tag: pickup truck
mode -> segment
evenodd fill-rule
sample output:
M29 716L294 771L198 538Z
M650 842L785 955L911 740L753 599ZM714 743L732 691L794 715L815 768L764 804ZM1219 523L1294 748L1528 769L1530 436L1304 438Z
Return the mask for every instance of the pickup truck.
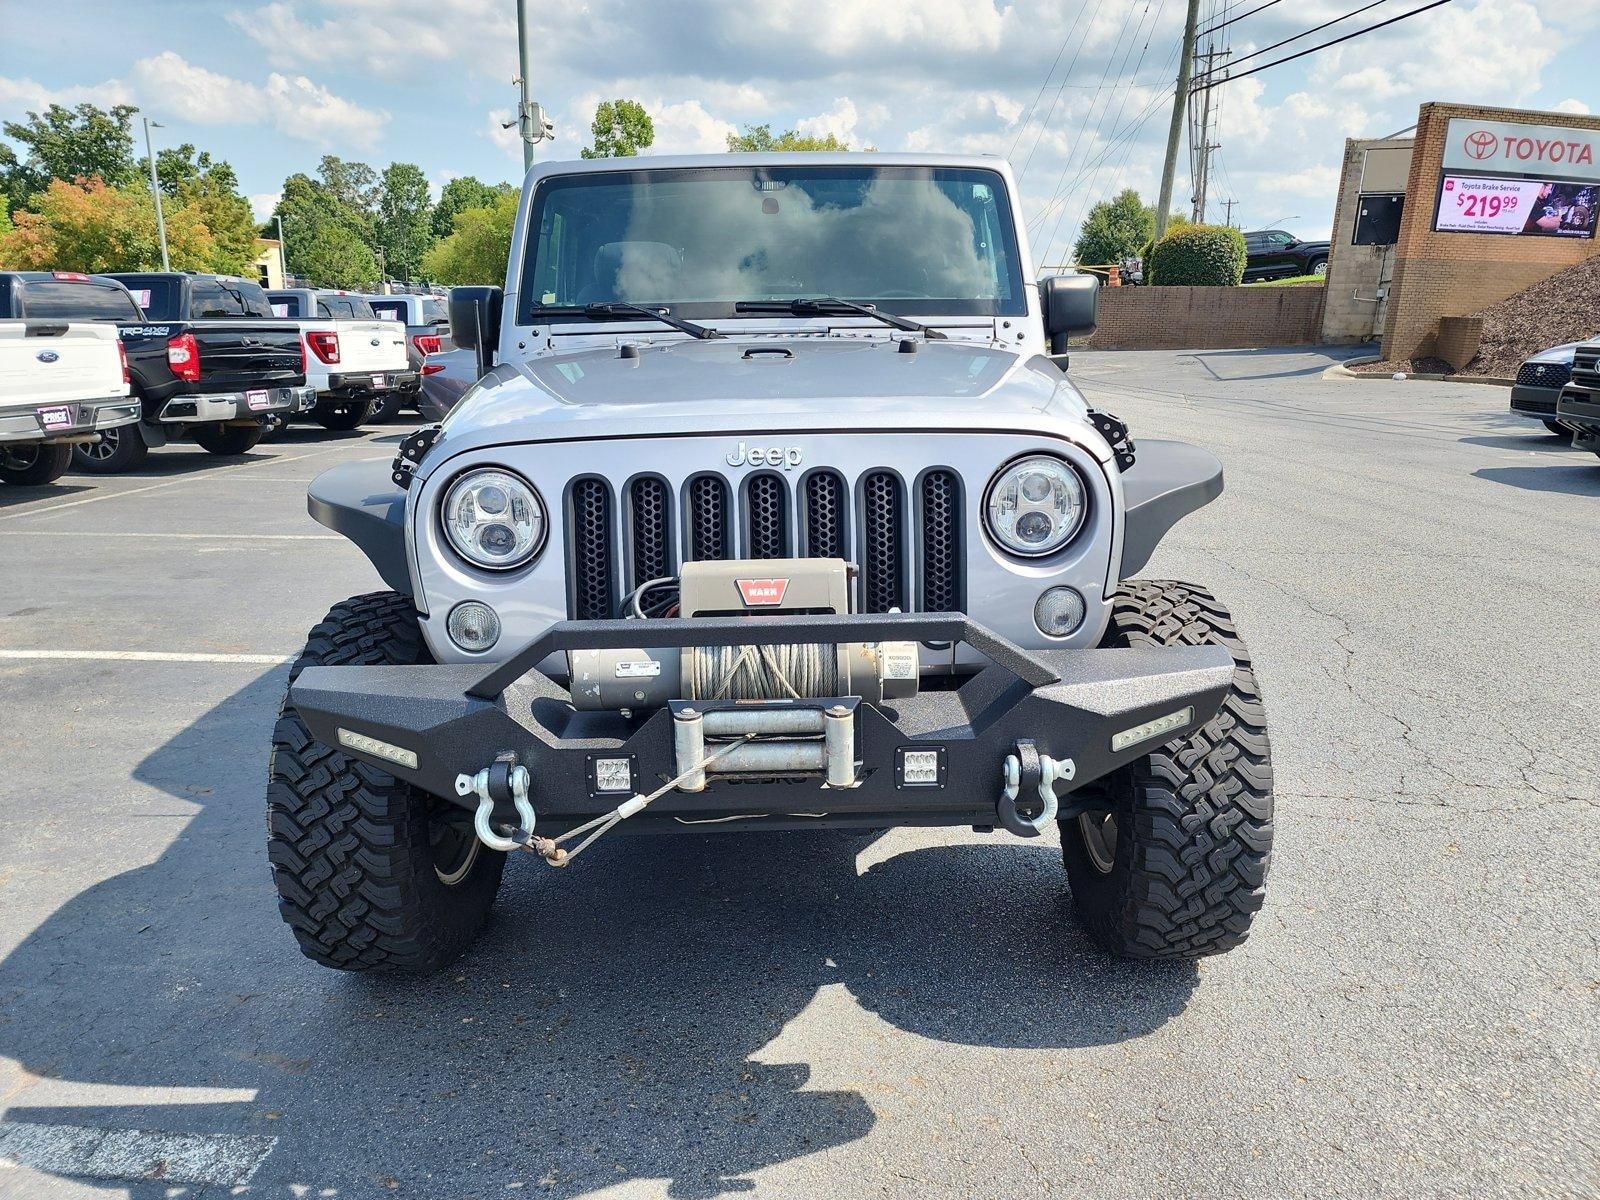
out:
M392 418L401 408L403 390L416 391L418 375L409 365L404 334L394 323L375 314L364 296L340 291L305 289L275 289L266 293L273 315L295 321L305 342L308 380L318 393L312 419L330 430L349 430L369 421Z
M38 486L54 482L70 467L73 445L96 442L102 431L129 426L139 419L139 402L130 398L130 382L127 362L115 329L102 324L0 319L0 481L14 486Z
M97 473L117 473L137 468L151 448L190 436L207 452L224 456L242 454L260 442L263 417L310 401L298 337L251 307L249 288L260 296L257 284L223 277L158 274L96 276L74 273L0 272L0 316L38 320L106 322L116 326L129 367L132 393L141 403L139 422L102 430L99 441L74 445L74 469Z
M1321 275L1325 273L1331 247L1328 241L1305 241L1283 230L1264 230L1243 233L1246 246L1246 263L1243 275L1243 282L1249 282L1306 275Z
M418 377L418 382L403 391L404 401L423 413L420 382L428 356L452 349L454 344L449 334L448 303L445 297L432 295L397 294L368 296L368 300L374 312L380 317L400 321L406 328L408 363Z
M659 835L949 825L1036 839L1059 832L1066 887L973 868L967 886L1045 929L1074 909L1088 937L1115 954L1191 959L1239 946L1263 903L1274 821L1268 721L1247 648L1225 606L1205 586L1143 575L1172 525L1221 494L1222 464L1200 446L1141 436L1079 392L1066 372L1068 338L1094 328L1098 282L1087 274L1035 279L1015 178L1002 158L943 154L717 154L538 163L524 181L503 287L458 287L450 294L453 340L477 357L476 381L442 424L411 432L392 461L344 462L311 482L308 511L368 557L385 588L338 602L308 636L271 738L267 835L281 912L306 956L336 969L434 970L467 947L487 916L509 858L561 869L545 887L565 887L618 825ZM783 869L807 869L800 846Z

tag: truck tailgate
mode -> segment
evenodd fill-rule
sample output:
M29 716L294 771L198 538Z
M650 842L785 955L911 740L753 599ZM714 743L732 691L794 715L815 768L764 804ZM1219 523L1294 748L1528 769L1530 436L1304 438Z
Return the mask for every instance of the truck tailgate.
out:
M340 320L335 323L339 333L341 357L337 370L342 373L385 372L405 371L408 364L405 330L398 322L386 320Z
M13 320L0 320L0 408L13 409L126 395L115 327L108 324Z
M273 320L255 322L216 320L192 322L188 327L200 346L201 386L207 389L236 390L250 387L295 385L304 378L300 330L292 323Z

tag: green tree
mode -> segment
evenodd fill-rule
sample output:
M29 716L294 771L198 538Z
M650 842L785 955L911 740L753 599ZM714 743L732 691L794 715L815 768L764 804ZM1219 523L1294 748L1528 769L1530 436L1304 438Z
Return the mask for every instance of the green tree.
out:
M500 196L515 193L517 189L509 183L487 184L471 175L453 178L442 187L440 198L432 211L432 225L435 238L446 238L452 233L454 219L458 213L468 209L491 207Z
M413 279L419 274L423 257L434 241L431 208L427 178L420 167L409 163L393 163L382 173L376 220L377 240L383 253L385 271L394 278Z
M136 172L131 125L135 107L120 104L106 110L87 102L70 109L53 103L42 114L28 110L25 121L0 123L4 135L24 148L26 154L20 161L13 149L0 156L0 191L5 191L11 209L26 206L33 197L45 191L52 179L72 180L97 176L114 188L132 182Z
M295 273L305 278L311 286L355 289L375 285L380 275L374 251L335 222L316 227L296 244L292 265Z
M240 192L237 176L230 164L187 143L157 152L157 176L164 196L181 205L193 206L212 235L216 249L207 269L226 274L251 274L258 251L258 231L249 202ZM141 179L148 175L148 160L141 158L137 172Z
M94 272L161 269L161 258L153 202L148 188L133 184L120 190L95 177L72 181L55 179L32 202L32 208L17 211L12 230L0 237L0 267L25 270L70 270ZM213 239L194 205L180 203L165 211L167 239L174 270L209 270L216 251Z
M588 159L636 155L653 144L655 134L653 120L639 102L625 99L602 101L597 107L591 128L594 144L581 150L581 158Z
M850 147L831 132L824 135L804 135L793 129L774 135L769 123L761 125L747 126L742 134L728 134L727 147L730 152L801 151L848 151Z
M423 269L425 277L448 284L496 283L504 279L508 263L512 230L515 220L519 197L514 189L496 198L490 206L467 209L454 216L454 233L437 243L424 258Z
M1074 248L1074 260L1080 264L1094 265L1117 264L1121 259L1139 254L1140 248L1153 237L1155 221L1152 208L1144 204L1136 190L1127 187L1110 200L1098 202L1091 207L1084 221Z

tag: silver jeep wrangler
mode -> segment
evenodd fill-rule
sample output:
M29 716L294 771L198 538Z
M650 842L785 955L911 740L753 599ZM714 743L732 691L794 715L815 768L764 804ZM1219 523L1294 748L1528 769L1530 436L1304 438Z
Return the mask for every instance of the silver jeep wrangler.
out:
M1033 838L1057 824L1075 908L1092 939L1113 952L1149 958L1199 957L1239 945L1262 903L1272 830L1272 779L1263 707L1247 653L1225 609L1201 586L1134 579L1172 524L1221 493L1221 465L1182 442L1130 439L1122 421L1091 408L1063 373L1068 336L1093 329L1097 281L1086 275L1034 279L1011 172L998 159L873 153L668 157L543 164L526 178L504 288L456 288L450 300L454 342L477 355L480 378L445 421L407 437L396 460L344 464L313 481L310 513L363 550L389 589L339 603L309 635L274 733L269 787L270 852L284 915L307 956L332 967L434 969L465 949L491 906L508 854L526 852L564 869L618 824L663 832L963 825Z

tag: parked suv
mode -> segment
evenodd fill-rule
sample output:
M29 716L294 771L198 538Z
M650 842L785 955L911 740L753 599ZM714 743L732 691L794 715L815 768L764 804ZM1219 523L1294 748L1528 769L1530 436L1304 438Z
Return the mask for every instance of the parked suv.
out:
M1203 448L1129 436L1124 423L1089 404L1063 371L1068 336L1093 329L1097 281L1083 275L1035 279L1012 173L1000 159L889 154L711 155L542 164L528 174L512 238L506 285L452 291L452 336L477 356L479 379L444 423L410 434L393 463L346 462L310 486L310 515L351 540L374 564L386 589L341 601L310 633L271 739L268 834L281 911L306 955L331 967L433 969L466 948L490 909L509 853L568 868L620 822L656 833L944 825L1034 837L1059 827L1072 902L1090 938L1117 954L1192 959L1239 945L1263 901L1274 810L1266 719L1247 650L1225 608L1203 585L1137 578L1170 526L1221 493L1221 464ZM975 869L969 886L1036 913L1057 911L1055 896L1022 894Z
M1247 259L1243 277L1246 282L1306 275L1319 275L1325 273L1331 245L1326 241L1304 241L1283 230L1244 232Z
M141 418L137 423L102 429L99 440L75 443L72 455L76 469L102 473L126 472L142 463L150 447L188 437L212 454L237 455L252 449L262 437L262 417L290 409L307 396L299 337L271 319L261 317L266 302L257 283L228 277L161 273L92 276L75 273L0 273L0 316L114 323L129 365L132 393L140 402Z
M1571 437L1571 430L1557 421L1557 402L1563 386L1571 380L1575 353L1581 343L1567 343L1553 347L1531 356L1520 365L1511 392L1509 404L1511 414L1541 422L1549 432L1559 437Z

